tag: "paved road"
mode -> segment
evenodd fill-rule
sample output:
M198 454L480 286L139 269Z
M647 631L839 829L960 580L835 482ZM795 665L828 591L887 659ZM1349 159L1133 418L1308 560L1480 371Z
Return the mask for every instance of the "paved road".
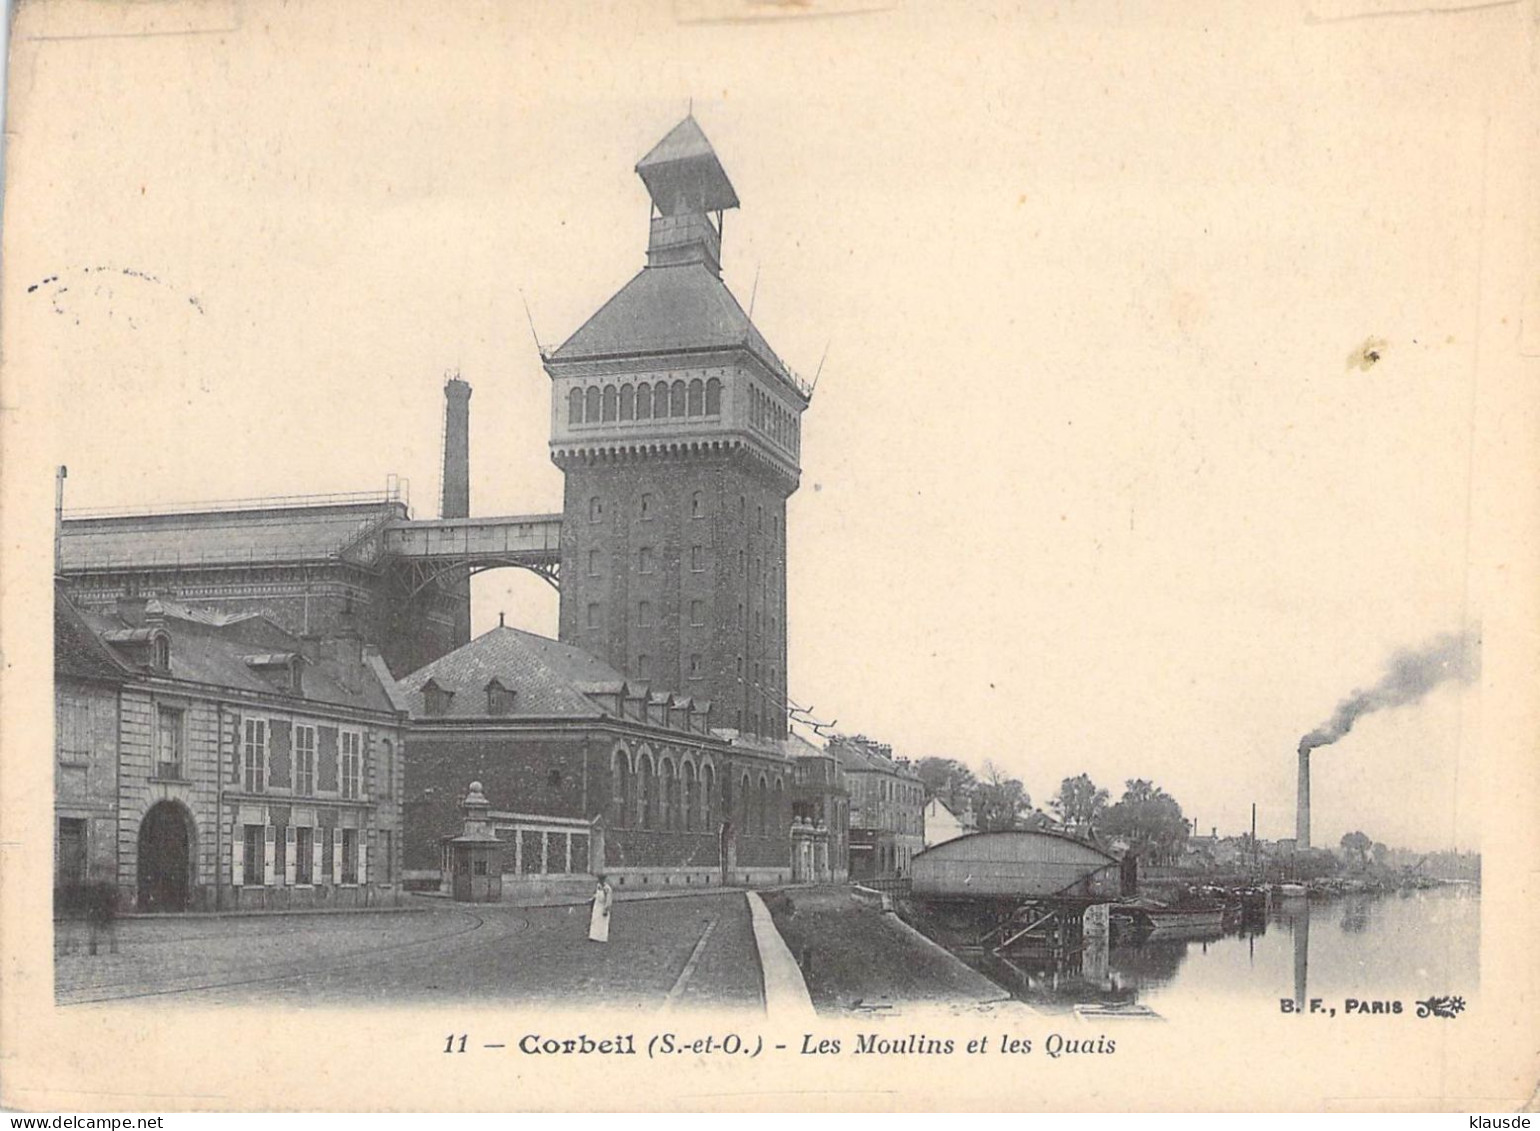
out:
M671 1000L675 1007L762 1008L760 971L746 900L740 892L616 903L608 945L587 941L587 906L539 908L434 903L426 910L320 915L131 919L118 923L117 954L90 955L56 946L56 997L61 1006L120 1000L177 1005L278 1003L308 1005L546 1002L591 1007L656 1009ZM75 927L60 926L62 939Z

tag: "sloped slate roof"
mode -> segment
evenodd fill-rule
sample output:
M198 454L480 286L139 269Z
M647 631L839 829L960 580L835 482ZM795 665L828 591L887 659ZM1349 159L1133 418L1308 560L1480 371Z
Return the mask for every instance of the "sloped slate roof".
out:
M288 643L290 651L299 651L298 642L264 618L245 618L227 625L210 624L202 620L184 619L165 608L160 623L171 637L170 677L208 686L274 694L280 689L248 663L258 647L276 649ZM303 663L303 696L293 697L298 711L306 701L377 711L393 711L394 706L372 668L366 664L342 664L328 657ZM130 628L115 616L89 612L80 614L83 622L98 635ZM125 664L125 671L142 670Z
M738 208L739 200L714 150L693 117L686 117L638 162L636 169L656 202L665 205L679 188L684 187L708 210Z
M162 565L225 564L252 561L314 561L339 557L361 536L390 517L404 515L402 509L374 504L360 505L68 519L63 523L61 545L64 572L108 568L151 568Z
M54 610L54 655L55 669L58 674L84 679L101 679L121 682L129 675L127 667L100 639L88 624L63 590L56 587Z
M779 374L787 369L751 321L723 281L701 263L644 268L553 353L552 360L562 361L621 355L665 353L687 350L744 347Z
M505 717L572 718L598 718L604 713L578 687L624 683L623 676L608 665L577 648L552 639L508 627L496 627L397 682L398 697L416 718L484 718L488 715L485 687L494 678L516 693L512 711ZM443 715L428 716L423 689L430 679L439 687L454 693Z

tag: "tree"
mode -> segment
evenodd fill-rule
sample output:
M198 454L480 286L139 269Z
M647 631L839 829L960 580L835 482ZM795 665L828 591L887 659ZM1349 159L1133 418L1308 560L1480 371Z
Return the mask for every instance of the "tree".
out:
M978 829L982 831L1003 831L1015 828L1022 813L1031 808L1031 803L1023 785L1019 780L1007 777L1001 769L991 761L986 761L983 770L983 778L975 793L975 805Z
M1108 791L1097 787L1087 774L1083 773L1075 777L1063 779L1057 793L1049 802L1049 807L1071 834L1091 839L1110 801Z
M1375 842L1370 851L1375 865L1381 868L1385 868L1389 863L1391 853L1389 848L1383 842Z
M1128 840L1131 851L1142 857L1173 859L1180 854L1190 830L1179 804L1171 796L1151 782L1143 779L1131 779L1125 782L1125 791L1119 802L1108 809L1102 822L1102 832Z
M1367 835L1360 831L1356 831L1342 835L1340 843L1345 858L1349 864L1361 869L1366 866L1369 851L1373 843Z
M954 759L934 756L928 756L920 759L916 765L916 771L924 787L926 799L939 798L956 814L966 809L978 785L974 774L966 765Z

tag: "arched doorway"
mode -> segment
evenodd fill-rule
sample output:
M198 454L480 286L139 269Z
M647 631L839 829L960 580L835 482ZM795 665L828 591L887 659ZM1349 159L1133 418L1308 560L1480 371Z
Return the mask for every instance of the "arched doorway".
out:
M142 820L138 840L138 903L142 911L186 911L190 905L193 837L192 822L186 808L177 802L162 801L152 807Z

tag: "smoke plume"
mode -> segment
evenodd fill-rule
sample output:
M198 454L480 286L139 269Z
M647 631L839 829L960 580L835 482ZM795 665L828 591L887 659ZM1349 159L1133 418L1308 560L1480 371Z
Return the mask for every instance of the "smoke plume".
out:
M1460 634L1442 634L1420 650L1397 652L1379 682L1367 690L1357 690L1339 704L1328 721L1301 738L1298 749L1302 754L1318 747L1335 743L1349 732L1360 717L1376 711L1415 703L1438 685L1447 681L1470 682L1479 675L1481 641L1478 628Z

